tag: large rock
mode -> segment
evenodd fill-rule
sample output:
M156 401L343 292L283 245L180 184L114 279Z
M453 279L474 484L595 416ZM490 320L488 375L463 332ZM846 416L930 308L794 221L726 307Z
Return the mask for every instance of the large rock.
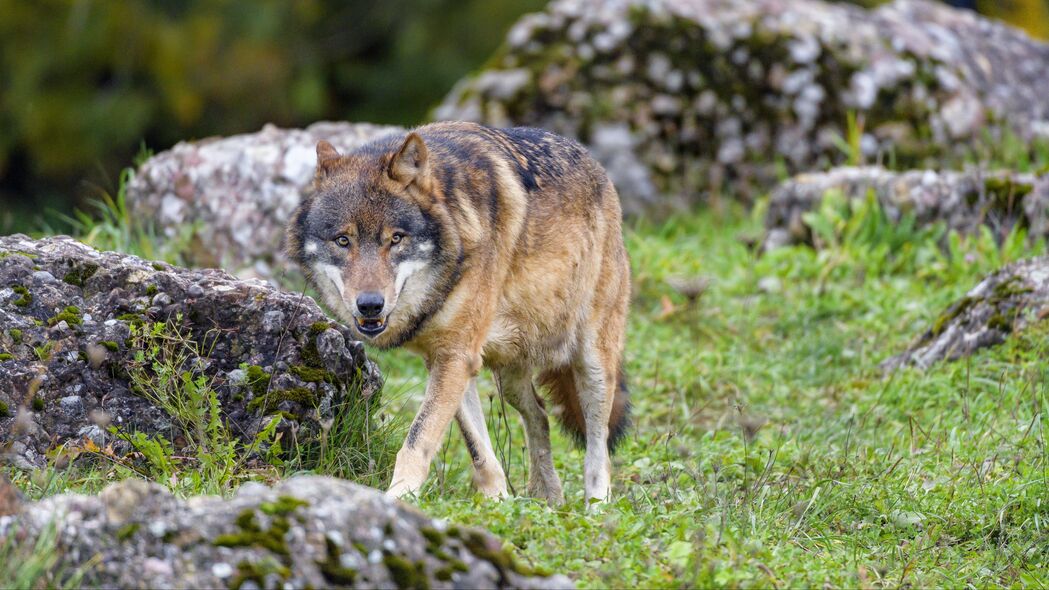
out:
M790 244L812 243L812 232L804 218L806 213L818 209L824 198L832 192L851 200L865 199L872 193L890 220L896 222L906 215L912 216L919 227L942 222L946 228L965 234L975 233L982 226L988 227L1001 239L1019 224L1034 236L1049 236L1049 176L1006 172L913 170L905 172L895 172L877 167L843 167L820 173L801 174L780 184L772 191L765 220L766 232L764 247L770 249Z
M96 587L137 588L314 588L351 587L380 588L569 588L574 584L564 576L541 576L518 563L497 538L479 530L457 527L432 519L378 491L336 479L312 476L291 478L271 489L259 484L244 484L233 498L200 497L180 501L158 485L131 479L108 487L98 497L67 494L26 505L12 517L0 517L0 545L11 535L19 545L29 546L57 524L57 560L52 573L85 571L80 585Z
M1025 329L1033 322L1043 319L1049 314L1049 258L1044 256L1007 265L986 278L941 314L933 324L904 352L887 360L882 367L889 369L910 365L926 368L941 360L955 360L971 354L977 350L1001 343L1012 333Z
M279 291L259 280L238 280L218 270L192 271L113 252L100 252L64 236L37 240L17 235L0 238L0 459L6 450L13 463L24 467L43 466L46 452L62 443L87 438L102 446L108 440L103 429L108 425L178 439L180 433L175 419L149 400L182 387L163 385L167 376L179 382L181 373L202 377L217 393L231 430L250 442L269 414L280 413L298 429L300 439L349 396L369 396L379 387L379 374L347 327L329 321L310 297Z
M916 166L1003 127L1025 137L1049 133L1049 47L1008 26L931 1L899 0L869 11L853 5L810 0L555 0L545 11L522 18L509 33L504 50L482 71L457 85L436 112L437 118L474 120L496 125L522 124L542 126L583 140L608 167L624 198L626 212L689 203L729 181L735 194L771 185L781 161L792 172L844 162L849 114L858 116L851 135L865 156L892 153L901 165Z
M341 150L352 149L375 138L401 130L396 127L362 124L321 122L304 129L280 129L271 125L256 133L182 143L150 158L141 165L128 185L126 199L135 218L152 223L167 239L186 239L185 233L192 230L192 244L185 256L192 266L225 268L242 277L278 278L287 266L280 247L286 222L312 181L316 164L315 145L324 138Z

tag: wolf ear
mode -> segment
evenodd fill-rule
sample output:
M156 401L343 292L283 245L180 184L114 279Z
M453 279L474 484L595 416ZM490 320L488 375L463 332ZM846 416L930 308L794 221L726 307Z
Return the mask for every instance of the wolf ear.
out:
M413 132L408 134L401 147L391 160L387 169L388 176L393 180L405 186L424 178L428 170L428 149L420 136Z
M334 146L329 142L325 140L321 140L317 143L316 150L317 159L316 178L319 180L329 175L333 169L334 165L341 156Z

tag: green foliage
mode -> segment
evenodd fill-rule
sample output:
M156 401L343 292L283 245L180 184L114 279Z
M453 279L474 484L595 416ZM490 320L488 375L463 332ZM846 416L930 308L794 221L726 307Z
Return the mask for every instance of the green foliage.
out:
M90 560L89 564L77 570L69 570L61 565L62 552L58 549L58 532L56 524L50 524L43 529L32 544L19 543L17 532L0 537L0 588L79 588L84 575L94 564L94 560Z
M164 411L173 420L185 442L185 448L176 455L172 443L159 434L148 436L140 432L126 433L111 427L111 432L126 439L143 457L145 475L172 488L176 493L228 494L242 478L249 476L243 465L245 458L271 446L276 440L276 428L282 418L275 416L255 437L247 449L230 430L224 419L220 400L212 379L204 376L197 362L206 356L205 351L179 328L182 320L179 315L173 321L131 326L130 348L133 357L125 367L133 390ZM182 463L188 460L193 463L192 470Z
M871 190L865 199L849 200L838 191L828 191L818 209L804 214L802 219L811 232L817 251L812 253L821 266L816 278L822 282L831 274L856 271L877 274L913 273L919 276L933 276L958 278L972 276L973 272L989 272L1005 264L1045 250L1044 238L1029 240L1025 229L1017 225L999 241L988 227L981 226L978 235L966 237L954 231L947 232L941 223L919 227L913 214L905 211L898 219L891 219ZM771 260L793 258L797 253L797 249L769 254Z
M333 419L322 421L320 437L314 442L300 443L289 450L290 458L285 465L285 473L307 472L318 473L349 479L363 484L381 488L388 485L396 453L404 439L407 416L391 414L388 408L391 404L389 390L385 387L382 392L377 392L367 399L358 392L351 391L340 404L332 409Z

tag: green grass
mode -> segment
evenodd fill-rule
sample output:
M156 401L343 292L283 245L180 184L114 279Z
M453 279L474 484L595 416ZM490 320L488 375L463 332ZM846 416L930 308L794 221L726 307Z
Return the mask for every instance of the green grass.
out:
M877 367L933 323L944 308L1000 264L1046 250L1017 232L999 244L987 233L970 239L909 223L891 224L871 201L849 204L834 198L807 218L822 249L793 247L758 256L739 237L758 233L760 212L709 211L626 230L635 281L626 359L634 406L634 427L614 459L613 501L588 513L582 500L582 452L555 431L555 462L565 484L568 505L555 509L520 495L499 503L482 499L470 488L470 462L454 426L416 503L431 516L486 528L501 536L525 565L570 575L583 587L786 586L1048 586L1049 577L1049 467L1044 426L1049 370L1049 324L1039 324L1005 344L964 361L885 374ZM389 440L412 416L427 379L421 363L403 351L372 352L387 378L377 422ZM33 499L68 490L94 492L111 480L137 475L121 466L74 466L10 476ZM515 490L524 491L527 471L523 432L515 414L505 415L487 373L480 380L493 440ZM358 425L333 425L331 442L299 453L312 459L309 471L344 476L357 474L370 457L340 453L339 437L361 436ZM667 278L707 276L711 286L694 301L674 291ZM281 470L255 474L257 478L285 477L300 470L293 460ZM383 486L384 467L363 481ZM373 452L388 458L395 449L387 445Z
M736 238L758 230L753 219L738 213L705 213L627 232L636 286L626 353L634 404L635 429L614 459L614 501L594 514L582 506L582 453L557 433L554 456L570 503L556 510L522 496L501 503L484 501L470 490L470 461L454 431L417 503L428 514L488 528L505 539L525 563L574 576L582 586L874 586L1049 585L1049 472L1043 426L1049 370L1045 325L969 361L883 375L877 364L902 349L987 270L1043 246L1024 249L1022 235L999 247L987 236L966 240L934 230L897 229L860 204L836 223L842 234L822 252L798 246L758 257ZM515 416L502 419L500 403L490 401L490 427L515 489L524 490L527 470L523 434ZM425 376L420 364L397 352L378 357L388 375L419 396ZM709 276L712 285L693 306L666 285L666 277Z

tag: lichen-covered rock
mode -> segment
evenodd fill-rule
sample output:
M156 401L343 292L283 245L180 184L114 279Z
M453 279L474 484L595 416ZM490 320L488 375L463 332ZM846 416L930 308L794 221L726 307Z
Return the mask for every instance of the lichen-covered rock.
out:
M955 360L971 354L979 349L1001 343L1011 334L1027 327L1034 321L1044 319L1049 313L1049 257L1043 256L1007 265L986 278L941 314L929 329L925 332L904 352L887 360L883 365L887 370L910 364L924 369L941 360Z
M0 543L12 535L17 543L30 544L57 524L57 571L69 573L83 571L82 585L96 587L139 588L321 588L342 587L381 588L572 588L569 578L537 574L515 560L495 537L483 531L453 526L430 518L376 490L332 478L307 476L288 479L271 489L259 484L244 484L233 498L199 497L180 501L160 486L133 479L113 485L97 496L65 494L26 505L13 517L0 517Z
M555 0L543 12L524 17L510 30L504 50L480 73L459 83L436 111L437 118L475 120L499 126L517 124L542 126L583 140L604 161L623 195L625 212L690 202L730 181L735 194L771 185L782 162L791 172L843 162L842 138L849 137L849 115L857 116L851 132L865 156L892 153L900 164L913 166L1004 127L1024 137L1049 134L1049 47L1006 25L932 1L900 0L870 10L847 4L805 0Z
M903 172L894 172L878 167L841 167L826 172L801 174L778 185L771 193L765 221L766 231L763 247L770 249L791 244L812 242L811 228L804 222L805 213L818 209L825 196L832 192L852 200L863 199L873 193L889 220L898 221L905 215L912 215L918 227L942 222L946 228L970 235L987 225L997 237L1003 237L1017 225L1026 228L1030 235L1049 236L1049 176L1008 172L914 170Z
M396 127L362 124L320 122L303 129L282 129L269 125L256 133L181 143L150 158L140 166L127 187L127 202L135 217L153 223L158 231L170 239L187 239L183 233L192 229L192 246L185 255L192 266L226 268L239 277L277 278L286 266L280 247L287 220L301 199L303 191L309 189L316 164L315 145L324 138L341 150L349 150L378 137L401 130Z
M98 445L115 442L105 431L107 426L176 438L180 435L172 417L148 399L178 386L164 385L166 378L200 377L219 394L223 415L233 431L250 442L270 414L280 413L297 428L300 439L349 396L369 396L378 388L381 377L347 327L329 321L312 299L301 294L282 292L259 280L238 280L218 270L192 271L113 252L100 252L65 236L36 240L20 235L0 237L0 453L21 467L43 466L48 451L63 443L90 439Z

